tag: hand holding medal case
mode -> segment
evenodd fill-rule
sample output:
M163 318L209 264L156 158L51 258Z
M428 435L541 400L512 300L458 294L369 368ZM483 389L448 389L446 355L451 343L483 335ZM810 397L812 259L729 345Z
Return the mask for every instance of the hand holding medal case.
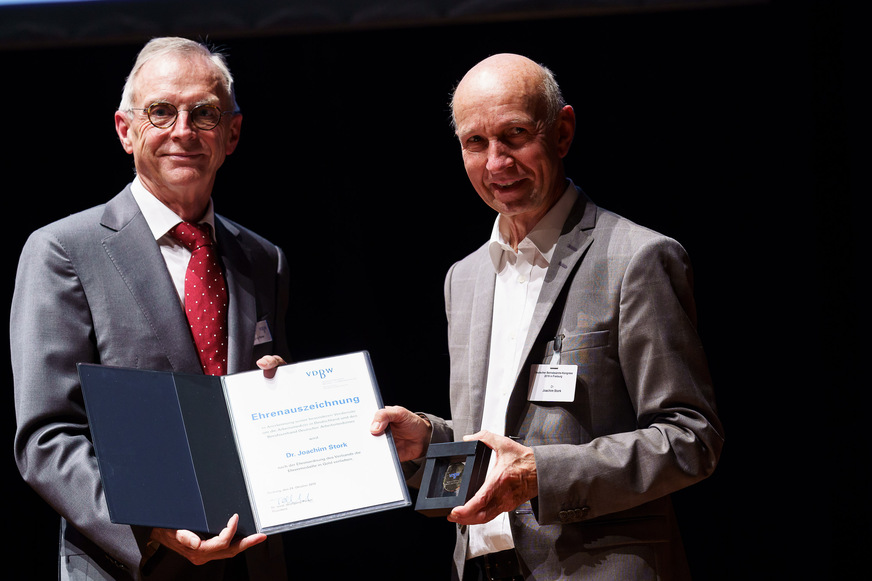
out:
M455 506L461 506L474 496L484 482L492 450L480 440L431 444L428 448L421 487L416 502L416 511L428 516L447 516Z

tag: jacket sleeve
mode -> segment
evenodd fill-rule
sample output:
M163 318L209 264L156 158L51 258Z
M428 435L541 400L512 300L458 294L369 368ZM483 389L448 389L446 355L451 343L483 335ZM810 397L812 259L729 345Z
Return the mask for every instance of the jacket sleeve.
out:
M581 443L534 446L538 476L537 520L540 524L580 521L632 508L672 493L708 476L715 469L723 444L723 431L716 414L713 391L706 360L697 332L690 263L683 248L675 241L661 236L648 239L619 260L610 254L608 264L614 280L608 344L598 348L601 354L580 350L579 383L591 397L590 414L602 414L587 425L593 432L599 420L609 421L618 411L627 418L622 429L602 430ZM609 400L597 399L609 393Z
M103 549L110 558L132 571L138 569L141 553L131 527L111 524L92 445L76 367L79 362L99 363L98 350L87 296L61 240L49 231L41 230L33 234L24 245L17 273L11 309L10 340L17 425L14 444L15 458L24 480L50 505L80 532Z

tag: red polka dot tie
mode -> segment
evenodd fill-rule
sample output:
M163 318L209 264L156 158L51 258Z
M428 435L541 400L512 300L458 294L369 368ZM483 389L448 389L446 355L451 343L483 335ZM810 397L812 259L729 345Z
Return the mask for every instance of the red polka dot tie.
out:
M194 224L182 221L169 232L191 251L192 255L187 268L185 280L185 309L204 373L208 375L222 375L226 373L227 355L227 293L224 279L212 244L211 229L208 224Z

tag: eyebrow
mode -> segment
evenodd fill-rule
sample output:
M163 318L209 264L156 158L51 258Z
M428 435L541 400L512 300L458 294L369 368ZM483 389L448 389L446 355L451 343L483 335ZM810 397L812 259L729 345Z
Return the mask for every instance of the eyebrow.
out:
M536 127L541 123L532 117L526 118L514 118L498 124L498 132L501 132L509 128L521 126L529 126ZM474 135L483 135L483 132L474 128L466 129L462 127L458 127L454 134L459 137Z
M192 102L193 103L183 103L184 106L192 108L202 105L212 105L221 108L221 102L220 98L212 99L207 98ZM168 103L179 109L179 105L170 99L162 98L157 98L150 100L146 100L147 104L146 106L156 103Z

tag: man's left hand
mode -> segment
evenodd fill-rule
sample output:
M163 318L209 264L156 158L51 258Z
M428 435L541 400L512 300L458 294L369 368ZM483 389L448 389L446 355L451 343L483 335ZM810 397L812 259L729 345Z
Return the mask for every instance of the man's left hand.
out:
M233 557L243 551L266 540L266 535L262 533L254 534L240 539L234 538L238 523L238 515L233 515L219 535L206 540L202 539L196 534L187 530L179 530L155 528L151 533L151 540L156 541L184 557L195 565L201 565L210 561L229 558Z
M487 523L501 513L510 511L538 494L537 473L533 450L506 437L497 435L487 431L482 431L472 435L464 437L465 441L480 440L490 447L496 455L495 462L480 490L463 506L454 508L448 516L449 521L465 525Z

